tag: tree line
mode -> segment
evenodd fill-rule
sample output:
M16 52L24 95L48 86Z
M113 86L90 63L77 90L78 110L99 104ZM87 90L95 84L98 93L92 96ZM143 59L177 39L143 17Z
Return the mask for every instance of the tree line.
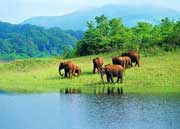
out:
M94 21L91 21L87 22L87 28L88 28L85 33L83 38L77 42L76 49L75 47L76 54L81 55L97 54L99 53L108 52L116 50L127 50L131 49L141 51L146 51L146 50L150 52L161 50L166 51L170 51L175 50L180 48L180 21L174 21L167 18L162 19L160 24L156 25L146 22L138 22L136 26L132 27L128 27L123 24L122 19L118 18L109 19L103 15L99 16L97 16Z
M118 18L109 19L103 15L95 17L95 20L87 22L87 30L84 32L80 31L66 30L62 30L59 28L55 28L45 29L45 28L27 24L23 25L15 25L7 23L0 22L0 59L13 59L18 58L37 57L58 56L63 54L68 57L72 56L96 54L105 52L109 52L119 50L125 51L126 50L130 50L145 51L150 53L154 52L158 52L158 50L168 51L172 51L180 48L180 21L174 21L167 18L162 19L160 24L156 25L146 22L138 22L136 26L132 27L128 27L123 24L122 19Z

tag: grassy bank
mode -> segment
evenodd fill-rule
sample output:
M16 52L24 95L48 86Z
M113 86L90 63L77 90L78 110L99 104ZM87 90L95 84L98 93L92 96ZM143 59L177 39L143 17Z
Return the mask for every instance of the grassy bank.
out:
M19 60L11 62L4 64L0 64L0 90L3 90L15 92L54 92L58 91L63 88L79 88L84 93L93 93L96 88L97 92L102 90L104 86L101 82L100 75L96 74L92 74L92 59L97 56L85 56L87 57L82 57L67 59L66 60L72 60L82 68L82 73L79 77L75 77L75 78L71 80L64 78L60 78L58 72L58 66L60 61L66 61L63 59L52 58L44 59L35 59ZM180 52L163 53L155 56L146 57L142 55L141 58L141 68L134 67L130 69L127 69L124 78L123 84L105 84L105 89L109 86L113 86L117 87L122 86L124 87L124 92L127 93L169 93L171 92L176 93L180 93ZM97 55L104 58L106 64L111 63L111 59L113 56L120 55L117 53L108 53L110 54Z

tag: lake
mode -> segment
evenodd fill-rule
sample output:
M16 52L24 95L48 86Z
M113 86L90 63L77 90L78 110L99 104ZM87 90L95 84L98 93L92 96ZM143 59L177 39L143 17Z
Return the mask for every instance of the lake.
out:
M55 93L41 94L9 94L5 92L0 92L0 129L180 129L180 95L152 95L126 94L121 96L115 95L86 95L80 94L68 95Z

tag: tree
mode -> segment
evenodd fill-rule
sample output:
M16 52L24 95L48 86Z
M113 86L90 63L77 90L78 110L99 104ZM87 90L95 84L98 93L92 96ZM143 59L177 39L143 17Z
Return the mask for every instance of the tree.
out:
M129 28L123 25L122 20L118 18L108 19L104 15L100 15L102 16L95 17L95 22L91 21L87 23L88 28L83 38L77 44L76 50L79 55L84 55L95 54L104 52L108 52L114 50L127 50L132 49L140 51L141 50L149 50L152 52L156 52L156 50L160 49L169 50L173 50L179 48L180 41L180 22L179 20L176 24L174 21L171 21L167 18L162 19L161 23L158 25L153 25L150 23L143 22L139 22L135 27Z

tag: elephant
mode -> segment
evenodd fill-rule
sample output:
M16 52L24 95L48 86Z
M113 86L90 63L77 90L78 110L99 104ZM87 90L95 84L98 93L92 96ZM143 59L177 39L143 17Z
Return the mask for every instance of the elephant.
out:
M94 58L93 61L93 71L94 75L97 68L99 74L100 69L103 65L104 64L104 60L102 58L96 57L98 58Z
M127 56L131 58L131 66L132 68L132 63L135 62L136 63L135 66L139 65L137 66L140 67L140 56L138 52L134 50L131 50L127 52L121 54L121 56Z
M65 62L61 62L59 65L59 72L60 76L62 76L61 71L63 68L65 72L65 77L68 77L68 73L69 74L69 78L72 79L72 77L75 73L75 71L76 65L71 61L67 61Z
M125 62L125 68L130 68L131 66L131 58L127 56L124 56Z
M121 65L124 69L126 66L126 61L124 57L118 56L113 58L112 59L112 63L117 65Z
M81 72L81 68L78 66L76 66L75 69L75 74L76 72L78 76L79 76Z
M113 77L117 77L117 84L121 78L120 84L121 83L123 82L123 78L124 68L120 65L108 64L107 66L106 64L104 68L101 68L101 72L100 70L101 75L101 79L104 84L104 82L103 78L104 74L106 74L107 82L110 83L110 79L112 83L114 83L113 78Z

